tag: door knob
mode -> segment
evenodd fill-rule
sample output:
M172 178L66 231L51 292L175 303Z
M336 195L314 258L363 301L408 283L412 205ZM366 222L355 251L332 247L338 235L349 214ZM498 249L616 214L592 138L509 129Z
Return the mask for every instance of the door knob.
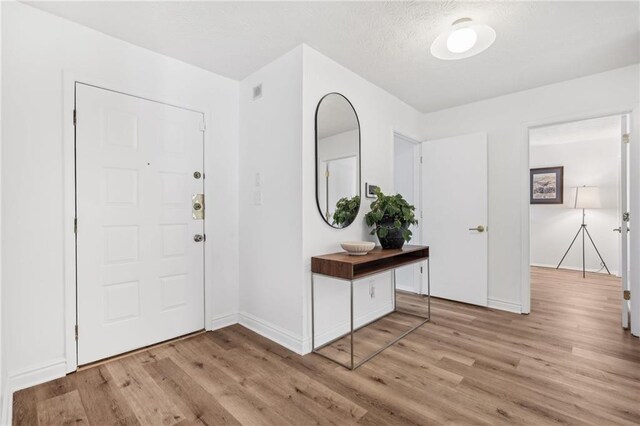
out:
M485 231L485 227L482 225L478 225L478 226L473 228L469 228L470 231L476 231L481 233Z
M193 238L195 242L202 242L204 240L204 236L200 234L195 234Z

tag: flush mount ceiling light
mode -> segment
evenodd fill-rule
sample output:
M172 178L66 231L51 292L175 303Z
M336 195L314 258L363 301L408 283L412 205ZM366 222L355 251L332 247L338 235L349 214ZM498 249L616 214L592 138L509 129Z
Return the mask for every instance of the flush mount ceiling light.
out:
M495 30L489 26L484 24L475 23L469 18L462 18L455 21L449 30L442 33L435 39L431 46L430 50L433 56L440 59L447 60L454 60L467 58L480 53L490 47L495 40L496 36Z

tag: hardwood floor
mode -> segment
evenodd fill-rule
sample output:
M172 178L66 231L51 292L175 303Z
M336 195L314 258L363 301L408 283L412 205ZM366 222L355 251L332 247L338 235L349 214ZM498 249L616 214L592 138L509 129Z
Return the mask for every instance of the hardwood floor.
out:
M266 425L355 424L372 425L395 424L600 424L640 424L640 342L620 327L620 289L618 280L591 273L584 281L578 272L532 269L532 314L524 316L436 299L432 301L432 321L353 372L313 354L301 357L238 325L175 342L122 358L14 394L14 425L88 423L94 425L121 424L233 424ZM373 339L382 339L409 321L398 314L361 332ZM341 353L340 341L331 350ZM401 304L412 300L401 296Z

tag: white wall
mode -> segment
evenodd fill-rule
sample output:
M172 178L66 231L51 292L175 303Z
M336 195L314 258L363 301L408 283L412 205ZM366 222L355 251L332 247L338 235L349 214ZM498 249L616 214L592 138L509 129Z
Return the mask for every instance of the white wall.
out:
M242 266L240 272L240 323L299 353L302 328L302 189L302 48L298 47L264 67L242 81L240 87L241 132L240 137L240 255ZM252 88L262 83L262 98L252 100ZM256 197L262 198L261 205L256 205ZM259 184L255 178L260 175Z
M4 362L11 387L22 387L63 374L65 370L65 332L63 224L67 218L63 216L63 72L70 71L115 84L134 94L206 111L208 127L205 136L206 193L208 209L206 225L208 236L205 271L207 291L210 296L206 301L210 317L206 326L237 320L238 294L238 83L186 64L129 44L22 4L2 2L2 48L3 60L2 101L2 168L4 178L2 184L2 273L3 291L2 298ZM33 208L23 208L27 201Z
M523 200L528 199L528 190L524 178L527 166L523 161L528 151L525 128L527 123L542 124L546 122L564 121L568 118L577 119L581 115L590 116L630 110L638 104L639 98L638 64L607 72L469 104L424 115L422 134L426 140L482 131L488 133L489 183L489 305L506 306L514 310L520 309L522 277L527 275L529 270L522 270L524 227L529 218L524 218L522 212Z
M530 147L530 164L532 168L556 166L564 166L564 205L531 205L530 210L531 235L530 246L531 265L556 267L578 230L582 220L582 210L571 209L572 204L575 199L575 187L585 185L599 187L603 209L586 210L587 227L611 273L616 275L619 270L619 255L620 234L611 231L619 226L618 213L620 149L620 137L579 142L536 145ZM562 268L582 270L582 248L581 237L580 236L563 262ZM598 271L602 268L597 254L587 238L586 243L586 270Z
M241 297L240 302L240 323L301 354L310 350L310 256L340 250L339 241L373 239L362 221L371 200L364 200L356 222L345 229L334 229L326 224L317 209L315 189L315 112L318 101L329 92L340 92L351 101L359 117L362 135L362 194L366 180L388 191L393 191L393 130L409 135L418 135L421 114L387 93L307 46L303 44L241 81L240 218ZM320 312L317 318L318 332L324 341L347 327L348 310L347 285L318 282L322 289L317 295ZM357 286L356 315L360 322L391 308L390 275L385 273ZM263 86L263 97L252 101L252 88L261 82ZM376 298L369 298L369 281L376 285ZM262 205L256 205L257 193L261 193ZM256 173L261 175L260 186L256 184Z
M302 121L303 125L302 154L303 204L303 244L304 278L299 284L304 290L304 352L310 350L310 256L342 250L338 244L342 241L364 240L377 241L376 237L370 235L364 221L364 214L370 210L371 199L364 198L365 181L380 186L383 192L392 193L394 188L394 130L411 137L417 137L420 133L422 116L418 111L334 61L305 45L303 49L304 73ZM342 93L353 105L360 121L362 166L361 181L362 204L358 216L352 225L344 229L333 229L324 222L316 206L315 191L314 112L320 99L329 92ZM316 317L316 333L321 342L346 330L348 323L348 284L334 280L316 279L316 300L319 311ZM358 324L391 309L391 283L389 274L383 274L356 283L354 298L356 302L355 314ZM369 285L376 285L376 298L369 297Z

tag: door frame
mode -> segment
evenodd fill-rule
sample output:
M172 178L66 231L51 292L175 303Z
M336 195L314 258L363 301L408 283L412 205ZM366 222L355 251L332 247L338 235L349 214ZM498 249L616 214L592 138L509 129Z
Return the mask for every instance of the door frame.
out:
M422 170L421 166L422 146L422 142L406 135L394 129L393 134L393 150L394 172L393 192L395 193L396 182L395 181L395 144L397 138L414 145L413 156L414 154L413 195L417 211L416 214L419 224L415 226L412 238L413 243L418 244L422 244L421 220L422 206ZM418 292L415 294L425 294L425 274L419 272L423 267L417 264L413 265L414 273L414 282L418 283Z
M553 116L538 120L520 122L521 174L520 178L521 190L521 280L521 314L530 314L531 302L530 245L530 200L529 195L530 173L530 146L529 133L530 129L605 117L629 114L633 132L633 124L636 119L633 115L636 105L625 108L586 111L579 113L572 113Z
M162 89L159 85L152 90L142 90L138 87L133 87L124 79L116 81L89 75L73 70L62 70L62 90L63 170L63 266L64 286L63 292L64 310L64 331L66 374L74 372L78 369L76 331L77 315L76 239L74 230L76 209L75 158L75 133L74 116L76 83L83 84L106 90L192 111L202 114L205 126L211 122L211 111L203 105L186 104L182 99L177 101L162 93ZM207 298L212 292L212 285L206 280L210 266L207 262L207 246L205 241L203 249L204 263L204 307L204 321L203 328L210 331L211 327L212 310ZM207 143L209 137L205 129L203 140L203 176L207 175ZM207 229L208 221L205 215L204 229Z

